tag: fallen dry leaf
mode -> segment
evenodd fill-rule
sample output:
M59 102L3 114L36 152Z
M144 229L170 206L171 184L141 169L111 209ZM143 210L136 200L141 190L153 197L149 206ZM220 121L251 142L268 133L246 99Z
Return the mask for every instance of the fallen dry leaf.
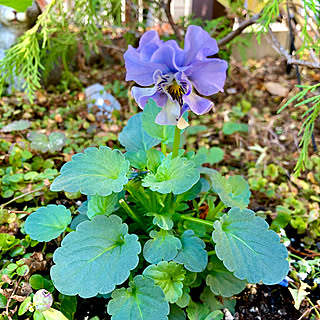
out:
M273 95L281 97L285 97L288 95L289 91L289 90L278 83L277 82L273 82L269 81L271 82L265 82L264 85L266 87L267 91Z

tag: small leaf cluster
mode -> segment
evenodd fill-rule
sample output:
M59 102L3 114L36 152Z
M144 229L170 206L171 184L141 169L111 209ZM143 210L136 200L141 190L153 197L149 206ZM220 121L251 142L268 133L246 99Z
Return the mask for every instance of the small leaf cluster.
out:
M235 301L228 299L243 290L248 283L278 284L288 273L287 250L276 233L268 228L268 224L249 209L250 194L249 185L242 176L222 176L218 171L201 166L208 161L206 154L179 150L177 157L165 150L173 140L174 128L170 126L160 126L154 122L159 109L151 99L146 105L143 112L131 117L118 140L126 148L126 153L105 146L88 148L82 153L75 154L60 170L60 174L51 185L51 191L81 192L88 200L78 209L79 215L73 218L70 211L62 205L50 205L39 209L28 217L24 228L33 240L47 242L62 235L61 245L54 253L50 275L56 289L64 295L87 298L105 294L109 299L107 310L112 319L152 319L185 318L187 314L189 319L222 319L219 309L228 308L233 310ZM200 219L200 207L207 200L209 211ZM193 296L192 289L197 287L201 290L200 301ZM161 142L161 151L155 148Z

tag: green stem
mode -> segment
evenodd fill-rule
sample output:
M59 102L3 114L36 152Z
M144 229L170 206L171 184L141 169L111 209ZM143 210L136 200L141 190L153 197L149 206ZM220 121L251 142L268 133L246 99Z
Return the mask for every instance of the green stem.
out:
M216 216L225 208L226 208L226 207L222 201L221 200L217 206L216 206L212 212L209 212L206 218L207 220L214 221Z
M209 251L207 252L208 256L215 255L216 254L215 250L211 250L213 251Z
M208 221L201 219L189 216L184 215L180 215L180 219L186 220L189 221L196 223L205 225L213 228L213 222Z
M138 223L140 227L144 230L145 230L145 225L141 218L134 213L125 201L124 199L120 199L119 202L119 203L121 206L132 220Z
M166 143L165 145L162 141L161 143L161 151L166 157Z
M210 191L208 191L202 198L199 202L198 204L199 208L206 200L210 193Z
M43 187L36 189L28 192L16 197L5 203L1 205L0 204L0 208L3 208L9 204L16 201L17 200L26 196L33 193L43 190L44 187Z
M75 230L69 227L67 227L66 230L67 232L71 232L75 231Z
M176 125L175 129L173 145L172 155L172 159L178 156L179 147L180 143L180 139L181 131Z

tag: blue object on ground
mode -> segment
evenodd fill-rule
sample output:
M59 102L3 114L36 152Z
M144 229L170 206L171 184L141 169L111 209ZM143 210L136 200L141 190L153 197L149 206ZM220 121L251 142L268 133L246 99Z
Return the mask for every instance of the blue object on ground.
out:
M120 104L115 97L105 91L104 86L98 83L96 83L86 88L85 91L86 98L88 102L88 109L90 110L95 106L99 108L100 112L95 113L97 116L101 116L105 115L109 119L111 114L114 109L120 110Z

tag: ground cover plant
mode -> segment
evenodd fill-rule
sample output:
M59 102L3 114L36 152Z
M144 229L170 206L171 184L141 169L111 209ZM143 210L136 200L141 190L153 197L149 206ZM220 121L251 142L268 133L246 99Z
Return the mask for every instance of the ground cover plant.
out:
M1 122L1 223L1 306L3 319L86 319L137 319L141 318L178 319L220 319L234 316L235 319L282 319L317 318L319 291L317 285L319 270L318 246L319 230L319 154L315 153L305 163L308 173L298 178L290 176L297 159L296 136L298 112L305 111L304 106L297 106L298 111L276 115L281 99L266 85L272 82L292 89L296 81L291 77L279 76L280 63L270 60L248 63L244 68L235 62L229 64L229 76L225 85L227 63L220 58L208 58L218 51L215 41L202 28L191 25L186 29L184 51L173 40L161 41L155 31L149 31L143 35L137 48L131 46L124 55L125 67L117 66L104 72L106 88L118 97L126 109L112 114L112 123L100 122L98 115L88 111L81 90L50 95L43 91L36 92L36 105L30 105L23 95L2 99ZM100 71L93 70L91 74L79 75L86 85L102 79ZM126 72L128 81L136 81L131 91L134 100L127 100L129 83L122 80ZM318 79L314 72L306 76L311 84ZM208 113L214 101L215 113ZM208 78L207 73L216 73L217 77ZM264 109L258 108L263 100ZM219 92L214 98L207 96ZM128 120L125 127L122 119Z

